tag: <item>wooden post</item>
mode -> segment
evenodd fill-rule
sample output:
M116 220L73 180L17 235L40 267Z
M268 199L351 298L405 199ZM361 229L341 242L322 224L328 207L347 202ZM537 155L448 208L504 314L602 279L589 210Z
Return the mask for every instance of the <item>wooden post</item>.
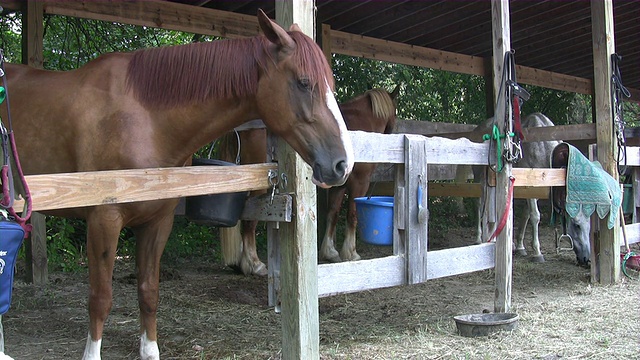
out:
M396 210L405 212L404 221L407 267L407 284L415 284L427 281L427 225L428 221L427 206L427 161L426 138L419 135L405 135L405 142L404 191L396 196L396 203L398 207L402 204L404 208Z
M501 134L505 133L503 118L510 115L505 113L505 96L498 93L504 91L503 78L502 79L505 53L511 50L510 43L509 0L492 0L493 55L494 69L494 98L498 100L494 111ZM503 228L496 240L496 251L495 274L496 289L494 303L495 312L509 312L511 305L512 259L513 216L511 211ZM512 165L505 161L503 170L496 175L496 208L499 220L507 207L511 207L513 200L507 198Z
M278 143L277 156L279 171L287 176L286 191L293 194L294 212L291 223L280 223L281 249L282 325L282 359L319 359L319 321L317 267L317 243L316 190L311 181L312 175L311 168L282 140ZM314 39L315 25L314 0L285 0L276 2L276 21L286 29L293 23L297 23L306 34Z
M42 213L33 212L30 220L32 227L31 236L25 241L26 263L25 281L38 285L46 284L48 280L48 275L46 243L46 226L45 217ZM43 4L41 1L29 0L24 5L23 17L22 50L22 63L38 68L43 68Z
M611 0L591 0L591 7L593 53L594 59L594 110L596 125L597 149L597 156L605 171L618 180L617 163L614 148L616 144L612 121L611 86L612 71L611 66L611 55L615 53L613 4ZM604 284L612 284L620 281L620 248L621 230L618 224L612 229L607 228L607 216L603 219L599 219L599 231L595 241L600 253L596 253L591 258L596 260L592 264L592 281Z

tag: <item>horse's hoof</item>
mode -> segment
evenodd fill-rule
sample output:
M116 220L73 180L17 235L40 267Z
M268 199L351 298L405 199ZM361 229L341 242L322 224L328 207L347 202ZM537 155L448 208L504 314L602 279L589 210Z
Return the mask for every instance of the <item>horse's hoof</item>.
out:
M544 256L542 255L535 255L530 257L530 260L535 263L544 263L545 261Z
M322 260L333 263L338 263L343 261L340 257L339 253L334 249L327 251L321 250L319 254L320 260Z
M243 275L248 276L252 275L259 276L267 276L268 272L267 268L265 264L259 261L253 262L249 260L243 259L241 262L241 270Z
M519 256L526 256L527 254L527 253L526 249L516 249L515 252L516 255Z
M361 260L361 256L355 252L351 254L348 254L341 259L344 261L357 261Z

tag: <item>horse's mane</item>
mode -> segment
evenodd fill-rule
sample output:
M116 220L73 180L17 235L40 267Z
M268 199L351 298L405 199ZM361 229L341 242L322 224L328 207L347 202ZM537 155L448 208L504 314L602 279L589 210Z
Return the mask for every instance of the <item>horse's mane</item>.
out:
M270 42L263 36L250 38L207 42L139 50L134 53L127 70L127 87L133 91L137 99L151 106L167 108L191 102L202 102L212 99L244 98L254 95L257 91L259 73L267 68L268 61L275 62L268 48ZM294 65L299 69L298 77L307 77L313 87L326 79L333 90L333 77L327 61L317 45L302 33L293 31L288 33L298 45L293 54ZM321 96L326 95L321 91Z
M393 100L387 91L380 89L376 88L367 91L362 95L369 96L372 106L373 115L379 118L385 119L396 115L396 107Z

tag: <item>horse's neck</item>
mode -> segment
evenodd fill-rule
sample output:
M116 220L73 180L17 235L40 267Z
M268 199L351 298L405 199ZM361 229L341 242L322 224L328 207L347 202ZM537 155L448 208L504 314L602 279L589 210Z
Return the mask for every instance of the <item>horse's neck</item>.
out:
M166 124L164 124L175 131L164 132L170 135L172 150L189 156L205 145L245 122L259 117L252 99L239 100L233 100L212 100L206 104L192 105L176 108L166 112L161 116Z

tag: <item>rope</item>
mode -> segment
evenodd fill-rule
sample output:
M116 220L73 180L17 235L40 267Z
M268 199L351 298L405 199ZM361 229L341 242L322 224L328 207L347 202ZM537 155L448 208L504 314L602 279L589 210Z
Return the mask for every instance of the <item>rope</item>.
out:
M496 237L500 234L506 224L508 218L510 213L515 179L512 175L509 179L510 183L507 196L507 200L505 210L497 227L494 232L490 237L487 242L490 242Z

